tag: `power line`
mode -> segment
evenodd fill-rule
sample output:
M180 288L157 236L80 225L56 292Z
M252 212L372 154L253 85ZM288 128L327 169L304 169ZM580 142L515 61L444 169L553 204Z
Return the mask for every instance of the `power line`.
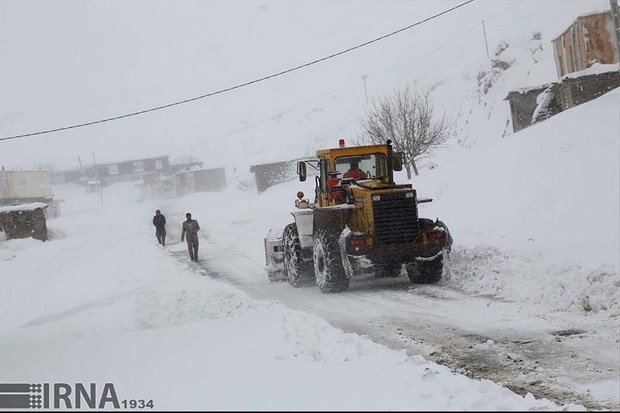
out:
M386 73L394 71L418 62L419 60L427 57L439 51L457 41L461 39L466 35L474 30L482 24L478 23L451 40L436 48L424 54L412 59L406 59L409 61L394 67L375 72L366 76L368 77L386 74Z
M382 75L391 72L418 62L421 59L429 56L435 53L457 41L463 38L463 37L482 25L482 23L477 23L477 24L468 29L446 43L424 54L412 59L406 59L409 60L405 63L367 75L367 77ZM484 19L483 21L487 21L491 20L523 3L526 0L521 0L521 1L491 16Z
M474 30L479 27L483 23L477 23L451 40L428 52L412 59L408 59L410 62L406 63L387 69L359 77L339 87L305 102L281 112L245 126L201 141L175 150L169 153L171 154L176 153L199 146L242 132L283 116L308 105L327 96L331 95L361 80L365 82L367 77L382 75L410 65L412 61L416 62L433 54L441 50L455 42L461 39ZM485 19L485 21L489 21L523 3L526 0L521 0L520 2L509 7Z
M274 78L291 72L302 69L336 57L350 52L395 35L451 12L474 1L475 0L468 0L463 3L407 26L387 34L341 51L332 54L283 71L213 92L195 97L155 107L134 112L89 122L24 134L17 135L0 138L0 141L18 139L84 127L93 125L122 119L172 107L202 99L220 94Z
M167 153L171 154L179 152L205 144L247 130L272 120L280 118L289 113L299 109L325 97L333 94L353 84L358 82L360 78L356 78L356 79L345 84L339 87L305 102L269 117L237 129L202 141Z

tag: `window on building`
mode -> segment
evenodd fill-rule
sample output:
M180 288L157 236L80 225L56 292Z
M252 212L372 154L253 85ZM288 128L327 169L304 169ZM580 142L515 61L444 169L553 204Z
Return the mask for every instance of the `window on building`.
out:
M46 186L45 178L43 176L39 176L37 177L38 187L41 188L45 188Z
M109 175L118 175L119 173L118 165L116 164L110 164L112 165L108 165L108 171Z
M135 161L137 162L133 162L134 170L136 172L140 172L144 171L144 166L142 161Z
M1 176L0 179L0 188L7 188L8 186L8 181L6 177L5 176Z
M155 168L156 170L160 170L163 169L163 164L162 160L156 160L155 164Z
M22 175L20 175L19 178L19 183L20 187L27 187L27 185L26 176Z

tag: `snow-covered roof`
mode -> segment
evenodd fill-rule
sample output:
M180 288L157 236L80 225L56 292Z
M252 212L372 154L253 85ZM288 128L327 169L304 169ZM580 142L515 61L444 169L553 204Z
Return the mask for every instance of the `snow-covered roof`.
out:
M32 211L38 209L43 209L48 207L48 205L44 203L38 202L16 205L0 207L0 214L3 213L18 211Z
M6 169L0 170L0 174L2 172L13 173L32 172L44 173L48 173L51 171L48 169L29 169L17 168L18 167L11 169Z
M620 70L620 66L618 63L612 64L605 64L595 63L590 67L586 69L581 71L573 72L567 74L563 76L560 80L561 81L565 79L572 78L570 79L591 75L595 75L612 72L616 72Z
M202 168L196 165L188 169L182 170L175 173L175 175L179 175L190 172L209 171L219 170L224 169L226 169L222 167L218 168Z
M507 95L504 99L504 100L508 100L512 93L513 94L524 94L528 93L532 91L544 89L548 88L550 86L550 82L546 84L542 84L542 85L520 88L513 90L509 91Z
M160 159L169 158L169 155L162 155L158 156L154 156L138 157L132 159L122 158L115 158L113 157L102 160L97 159L95 164L92 163L86 164L83 167L84 169L89 168L93 168L94 166L105 167L112 165L116 165L125 163L136 162L141 162ZM76 170L80 170L77 167Z

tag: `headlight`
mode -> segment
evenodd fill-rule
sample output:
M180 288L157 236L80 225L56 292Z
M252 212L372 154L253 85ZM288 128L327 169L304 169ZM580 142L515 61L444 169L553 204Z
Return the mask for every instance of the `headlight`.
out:
M380 195L373 195L372 198L373 201L379 201L381 199Z
M407 193L406 194L406 198L412 198L414 197L414 193L413 192L409 192Z

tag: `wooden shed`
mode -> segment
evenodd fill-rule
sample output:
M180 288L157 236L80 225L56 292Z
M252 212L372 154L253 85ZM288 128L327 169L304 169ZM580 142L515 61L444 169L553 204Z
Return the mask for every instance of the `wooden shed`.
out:
M563 33L552 41L558 77L562 77L566 74L584 70L596 62L603 64L609 64L618 63L619 53L613 30L613 21L611 11L599 13L594 13L578 17Z
M44 209L49 205L42 203L30 203L26 204L0 207L0 230L5 233L7 239L27 238L31 237L45 242L48 238Z
M512 119L513 132L516 132L525 128L531 125L534 112L538 106L537 97L550 86L547 84L545 85L528 88L525 88L509 92L507 96L503 99L509 101Z

